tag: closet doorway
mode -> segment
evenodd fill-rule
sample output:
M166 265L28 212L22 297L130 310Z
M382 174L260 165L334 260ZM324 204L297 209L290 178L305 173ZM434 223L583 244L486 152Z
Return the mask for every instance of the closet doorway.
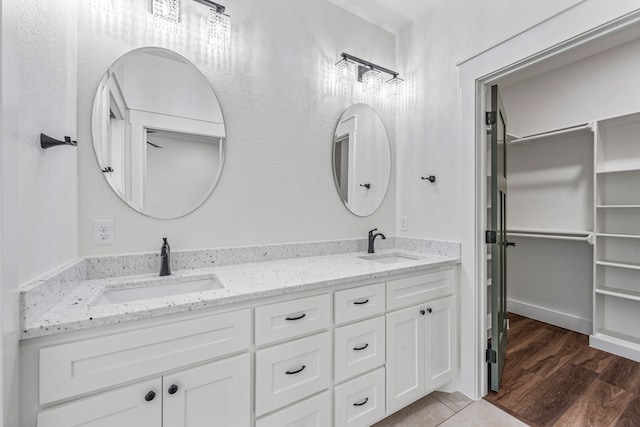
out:
M504 239L518 243L506 257L507 309L520 319L524 317L580 334L595 348L640 361L640 332L635 325L640 324L640 225L640 91L636 77L640 71L640 40L637 28L630 28L600 40L498 80L509 121L509 136L505 138L508 192L506 234ZM495 283L495 268L488 252L486 272L488 329L487 340L492 336L493 317L501 313L491 305L491 290ZM491 226L491 190L488 185L486 192L487 227ZM491 152L488 145L486 171L491 171ZM489 389L495 390L491 379Z

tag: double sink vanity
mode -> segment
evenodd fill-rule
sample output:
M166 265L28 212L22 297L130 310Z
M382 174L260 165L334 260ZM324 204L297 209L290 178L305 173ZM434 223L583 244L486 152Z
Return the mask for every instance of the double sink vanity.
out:
M369 240L358 239L173 252L170 265L166 238L162 252L83 258L21 288L22 338L20 345L20 417L22 425L44 427L90 426L149 427L190 427L369 426L455 379L458 371L458 294L460 247L455 243L386 236L369 232ZM164 221L184 217L203 205L217 185L226 156L227 133L219 101L207 79L187 58L165 49L148 46L125 53L110 66L97 87L91 123L98 172L119 198L138 213ZM369 216L379 209L390 186L391 150L385 125L375 110L366 104L353 104L339 117L331 144L336 200L357 217ZM99 230L94 243L103 245L110 235ZM377 236L378 253L371 254Z
M368 426L455 379L458 365L457 306L459 246L453 243L391 237L376 255L363 252L366 241L360 240L178 252L174 254L174 274L161 277L147 270L159 266L157 253L82 259L44 279L25 286L22 293L23 333L21 344L21 416L24 424L44 427L78 425L103 426L192 426L209 425L270 427L288 425L321 426Z

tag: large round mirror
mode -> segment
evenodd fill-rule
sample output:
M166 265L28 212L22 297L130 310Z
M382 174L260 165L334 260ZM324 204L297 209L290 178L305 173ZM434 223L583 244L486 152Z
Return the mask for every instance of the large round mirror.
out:
M335 183L340 196L349 210L357 216L368 216L377 210L381 204L386 194L390 177L390 148L387 133L382 120L374 109L365 104L355 104L347 109L340 118L336 127L333 144L333 166Z
M165 49L148 47L131 51L119 58L106 72L97 90L93 106L92 129L94 146L100 168L110 186L122 200L134 209L152 217L166 219L184 216L197 208L209 197L219 178L224 160L225 130L221 109L212 87L196 66L180 55Z

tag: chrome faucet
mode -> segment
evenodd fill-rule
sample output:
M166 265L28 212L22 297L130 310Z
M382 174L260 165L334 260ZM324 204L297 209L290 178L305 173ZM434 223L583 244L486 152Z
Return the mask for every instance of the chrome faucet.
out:
M164 241L161 248L161 254L160 252L161 261L160 276L171 275L170 258L170 247L167 241L166 237L162 239Z
M374 229L369 231L368 236L368 253L375 253L374 246L374 242L376 237L380 236L382 239L386 239L385 235L381 233L373 234L378 229Z

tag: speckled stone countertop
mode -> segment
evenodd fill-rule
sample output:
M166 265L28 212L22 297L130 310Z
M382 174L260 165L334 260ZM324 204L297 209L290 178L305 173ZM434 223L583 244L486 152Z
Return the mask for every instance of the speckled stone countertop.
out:
M423 270L427 268L460 263L459 245L431 250L434 246L403 243L394 248L377 251L377 257L395 253L408 255L415 258L387 264L361 258L369 255L364 252L343 253L320 256L311 256L227 265L174 271L172 276L159 277L157 273L103 278L87 278L84 259L57 272L84 278L79 280L69 280L74 285L68 285L53 295L47 295L48 287L43 288L44 279L23 289L23 316L22 339L31 338L119 323L235 303L370 279L383 278L392 275ZM218 289L113 304L95 305L105 292L117 289L192 281L215 277L223 287ZM46 305L46 309L35 309L37 304ZM29 299L29 292L36 294Z

